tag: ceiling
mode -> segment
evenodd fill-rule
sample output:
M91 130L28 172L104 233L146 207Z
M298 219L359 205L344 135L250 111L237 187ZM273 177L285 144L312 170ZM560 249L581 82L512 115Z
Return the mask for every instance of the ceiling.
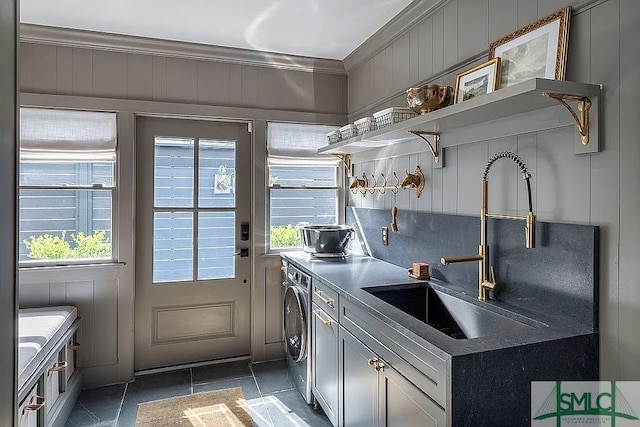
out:
M320 58L343 60L366 40L412 2L412 0L183 0L58 0L54 1L32 0L20 0L21 23L145 37L210 45L214 45Z

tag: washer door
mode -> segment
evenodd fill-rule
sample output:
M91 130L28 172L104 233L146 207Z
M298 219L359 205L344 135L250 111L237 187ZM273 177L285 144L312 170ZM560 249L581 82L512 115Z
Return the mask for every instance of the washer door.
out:
M285 338L288 353L295 363L301 361L306 357L307 343L307 321L305 307L303 301L304 296L301 290L294 286L289 286L286 290L284 298L284 340Z

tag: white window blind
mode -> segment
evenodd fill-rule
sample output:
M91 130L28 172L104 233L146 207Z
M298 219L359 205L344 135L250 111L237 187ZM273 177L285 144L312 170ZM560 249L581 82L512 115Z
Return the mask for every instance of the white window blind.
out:
M20 152L21 160L108 161L116 161L117 126L115 113L47 109L43 108L20 108Z
M302 158L331 160L335 158L327 154L318 154L317 149L328 144L326 134L339 128L337 126L323 125L288 123L281 123L269 122L267 128L267 150L269 158Z

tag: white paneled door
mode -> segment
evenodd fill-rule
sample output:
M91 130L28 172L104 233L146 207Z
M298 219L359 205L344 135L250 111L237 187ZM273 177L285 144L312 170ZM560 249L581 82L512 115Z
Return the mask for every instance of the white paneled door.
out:
M251 140L247 123L138 117L137 121L136 142L137 185L136 232L135 371L245 355L250 353L250 236L249 223L251 215Z

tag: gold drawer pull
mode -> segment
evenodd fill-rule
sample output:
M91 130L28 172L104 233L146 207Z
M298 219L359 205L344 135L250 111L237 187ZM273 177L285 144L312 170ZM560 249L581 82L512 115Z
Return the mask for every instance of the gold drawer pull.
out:
M73 340L68 343L67 348L71 350L77 350L79 347L80 345L81 344Z
M45 405L46 400L45 397L35 395L31 397L31 398L28 405L27 405L23 408L22 415L24 415L26 411L37 411L43 408Z
M323 302L332 308L336 308L334 306L334 300L330 298L325 297L322 292L323 291L317 290L315 291L314 292L314 296L315 295Z
M48 369L48 375L52 372L59 372L65 370L67 366L67 362L65 361L63 362L57 362L53 364L51 368Z
M368 365L373 367L375 370L379 372L384 370L385 365L381 362L379 362L378 358L374 357L369 359L368 358L367 364L368 362Z
M320 310L313 310L313 314L319 318L321 322L325 325L330 326L332 322L331 319L323 319L323 318L320 313L322 311Z

